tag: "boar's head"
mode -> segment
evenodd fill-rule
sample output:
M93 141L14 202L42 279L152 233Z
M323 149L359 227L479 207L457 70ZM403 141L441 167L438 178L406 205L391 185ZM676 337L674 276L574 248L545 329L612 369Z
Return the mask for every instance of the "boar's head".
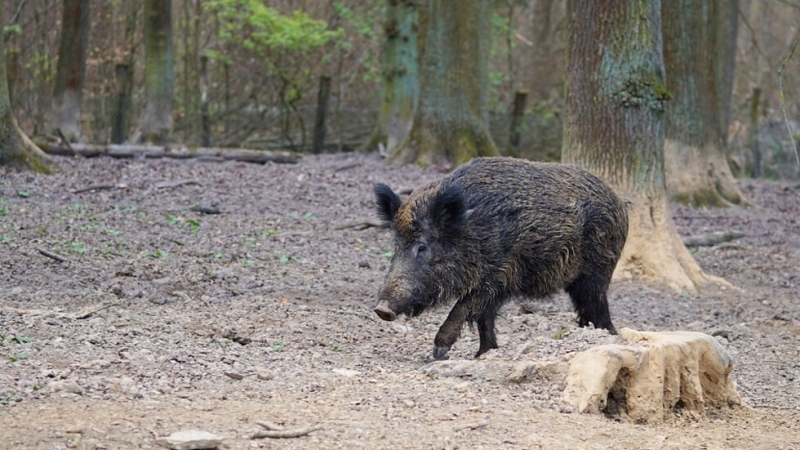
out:
M465 223L468 213L462 188L457 185L442 186L439 182L414 191L404 203L386 184L379 184L374 187L379 215L385 225L394 231L395 247L389 271L379 293L379 302L374 310L381 319L389 321L395 320L398 315L417 316L429 307L436 306L454 298L461 297L466 286L463 279L470 265L464 254Z

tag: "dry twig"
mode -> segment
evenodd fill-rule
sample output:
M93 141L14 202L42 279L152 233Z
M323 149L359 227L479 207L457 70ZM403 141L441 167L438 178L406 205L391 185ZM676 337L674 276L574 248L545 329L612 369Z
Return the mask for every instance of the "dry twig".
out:
M78 189L72 191L73 194L76 194L90 191L109 190L117 188L117 186L115 185L91 185L86 187Z
M49 251L39 248L35 249L41 254L44 256L48 257L55 260L59 262L70 262L70 260L69 259L65 257Z
M10 307L6 307L0 308L4 311L33 316L53 316L61 318L76 319L85 319L98 312L119 304L118 302L104 302L99 304L90 306L85 308L80 312L76 313L60 313L46 310L36 309L22 309Z
M250 437L251 439L272 438L294 438L303 436L309 434L322 428L320 425L311 426L302 428L286 430L261 430L257 431Z
M377 222L369 220L364 220L362 221L349 223L338 226L333 229L336 230L341 230L345 229L352 228L358 231L361 231L373 227L381 227L382 225Z
M284 427L269 421L258 421L254 422L258 425L261 426L267 430L276 431L280 431L284 430Z
M486 419L485 420L471 424L455 428L454 432L455 431L460 431L470 429L470 430L474 430L487 427L489 425L489 421L490 420Z

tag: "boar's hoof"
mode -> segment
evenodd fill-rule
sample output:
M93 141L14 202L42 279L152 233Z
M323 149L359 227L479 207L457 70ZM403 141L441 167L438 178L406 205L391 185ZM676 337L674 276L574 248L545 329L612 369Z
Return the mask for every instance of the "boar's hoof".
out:
M451 347L439 346L435 346L433 352L433 356L435 360L444 360L448 359L447 353L449 352L450 348Z
M384 304L380 304L374 308L374 312L383 320L388 321L394 321L396 318L396 314Z

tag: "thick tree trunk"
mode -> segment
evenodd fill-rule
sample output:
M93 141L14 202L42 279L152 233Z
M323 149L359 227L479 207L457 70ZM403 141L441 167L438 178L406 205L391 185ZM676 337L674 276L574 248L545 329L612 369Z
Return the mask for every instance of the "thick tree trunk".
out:
M381 95L381 104L375 130L369 140L358 149L362 151L375 151L380 144L384 144L386 152L392 152L403 140L411 128L417 104L419 86L417 41L418 21L417 0L388 0L387 17L384 27L385 39L381 57L383 83Z
M145 101L145 106L137 135L134 140L144 143L164 144L168 141L172 128L173 86L174 81L173 66L173 46L171 12L171 0L145 0L145 7Z
M89 0L64 0L63 5L62 26L56 75L54 81L53 107L49 123L48 130L61 130L68 140L74 142L79 141L81 133L80 124L82 93L84 79L89 27Z
M390 156L389 162L397 164L410 163L426 166L434 164L443 165L460 165L477 156L490 156L499 154L488 132L487 107L488 63L491 30L490 26L491 0L464 0L456 3L443 0L432 0L421 4L420 11L425 43L420 68L420 96L412 127L408 135Z
M571 23L568 50L568 81L562 158L564 162L578 164L603 178L625 199L631 202L628 239L616 272L617 276L641 276L663 282L677 289L690 291L713 278L704 274L683 245L678 235L668 207L663 160L664 137L663 114L669 95L665 85L661 37L660 0L571 0L568 4Z
M57 168L52 159L45 154L20 130L12 113L7 78L4 40L0 38L0 165L5 165L24 170L29 170L41 173L50 173ZM1 20L5 1L0 0L0 23L6 23Z
M673 97L665 113L665 168L668 192L671 200L696 207L723 206L748 203L735 182L726 158L728 124L733 83L733 72L738 12L738 0L671 0L662 2L663 33L667 88Z

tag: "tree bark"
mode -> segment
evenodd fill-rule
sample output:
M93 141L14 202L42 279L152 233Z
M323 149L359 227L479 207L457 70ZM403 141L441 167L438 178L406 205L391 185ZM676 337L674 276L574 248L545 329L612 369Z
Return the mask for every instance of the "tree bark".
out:
M491 29L490 24L491 0L465 0L457 2L450 2L443 0L431 0L420 5L420 23L423 28L424 51L421 57L419 102L410 132L390 156L389 162L396 164L413 163L423 166L434 165L460 165L477 156L493 156L499 153L488 132L487 108L488 82L488 59L490 48Z
M139 129L135 141L144 143L165 144L168 140L172 130L173 86L174 82L173 63L173 45L171 11L171 0L145 0L145 31L144 35L145 45L145 105Z
M413 0L388 0L386 23L384 25L385 38L381 56L382 78L381 104L375 130L369 140L358 149L362 151L375 151L380 144L384 144L386 151L391 153L403 140L411 129L418 99L419 84L418 57L418 2Z
M527 91L517 91L515 95L511 117L511 125L509 141L509 154L516 155L520 148L521 134L521 130L526 106L527 100Z
M733 72L738 12L738 0L671 0L662 2L663 33L667 88L673 97L665 113L665 167L668 192L672 201L696 207L724 207L736 204L749 204L735 182L733 175L727 162L727 139L733 81Z
M326 114L328 107L328 103L330 95L330 89L331 77L323 75L320 79L316 114L312 150L313 154L319 154L323 152L326 127L325 123L326 119Z
M117 84L117 100L114 111L114 116L112 126L111 142L115 144L121 144L127 140L128 128L128 122L130 99L130 93L132 89L132 78L130 65L126 64L117 64L115 67L115 72Z
M639 276L663 282L678 290L693 291L696 286L714 280L702 272L679 238L668 207L663 158L664 140L663 114L669 94L665 86L661 36L660 0L569 0L568 7L570 19L566 105L562 158L564 162L578 164L604 179L625 199L631 202L628 239L615 275L624 277Z
M210 82L208 68L208 57L204 55L200 58L201 62L199 80L200 78L200 101L201 121L200 126L201 134L201 146L206 147L211 147L211 132L209 104L209 96L208 92L210 88Z
M48 128L51 131L60 130L70 142L79 142L81 135L80 118L81 114L82 92L84 80L88 36L90 23L89 12L89 0L64 0L63 4L62 25L57 69L54 81L53 106Z
M24 170L29 170L41 173L52 173L57 167L50 157L43 153L20 129L12 113L7 78L4 39L0 39L0 165L5 165ZM0 0L0 23L6 23L1 19L5 1Z

